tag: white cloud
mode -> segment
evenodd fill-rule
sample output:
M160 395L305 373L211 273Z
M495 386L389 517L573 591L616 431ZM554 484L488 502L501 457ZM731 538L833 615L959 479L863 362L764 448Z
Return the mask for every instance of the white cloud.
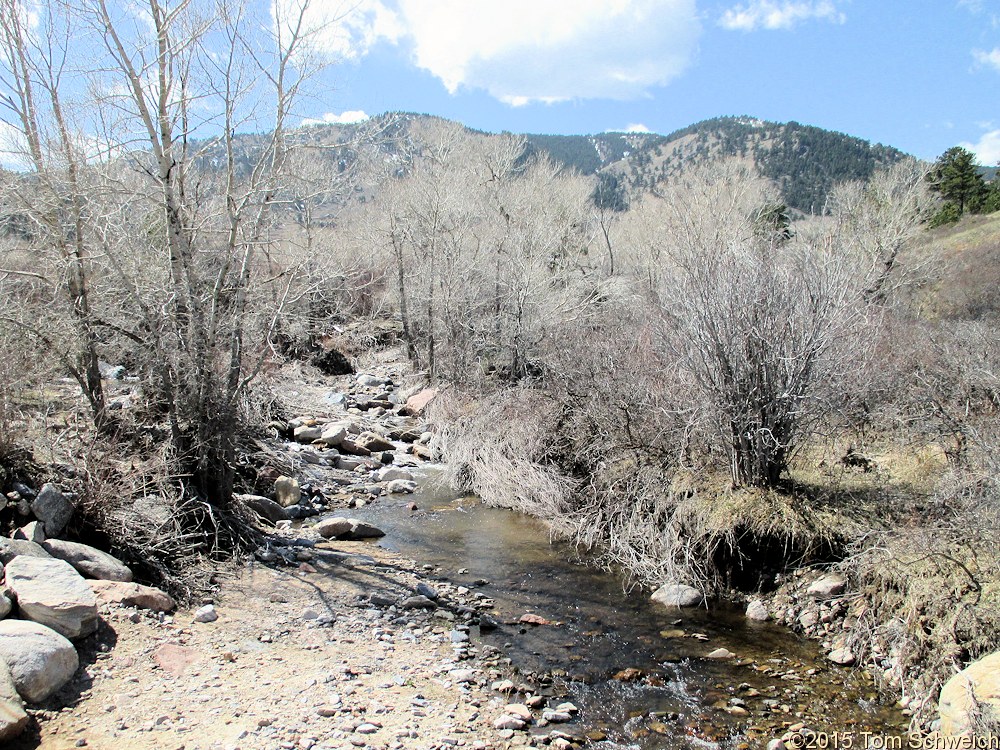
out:
M398 15L379 0L272 0L272 18L277 26L287 34L297 27L300 18L305 36L319 52L342 61L356 60L365 56L376 43L383 39L396 44L403 32Z
M349 110L339 114L330 112L324 114L319 118L304 118L301 125L305 126L331 124L354 124L362 122L368 119L369 115L363 111L359 110Z
M649 133L653 132L644 124L640 123L631 123L627 125L623 132L630 133Z
M413 64L437 77L451 94L463 89L481 89L513 107L535 102L549 103L577 98L631 99L644 95L650 87L668 83L684 71L695 52L701 29L694 0L391 0L357 0L355 11L343 16L341 0L313 0L326 23L321 34L323 48L348 60L363 57L380 39L408 48ZM285 4L302 0L275 0Z
M846 22L846 15L838 9L836 3L831 0L751 0L747 3L737 5L725 11L719 21L719 25L728 30L753 31L761 28L769 30L788 29L801 22L812 20L822 20L840 24Z
M977 50L973 50L972 54L977 63L984 66L990 67L1000 72L1000 46L990 51Z
M980 164L987 166L992 166L997 165L1000 160L1000 129L985 132L976 144L965 142L958 144L975 153Z

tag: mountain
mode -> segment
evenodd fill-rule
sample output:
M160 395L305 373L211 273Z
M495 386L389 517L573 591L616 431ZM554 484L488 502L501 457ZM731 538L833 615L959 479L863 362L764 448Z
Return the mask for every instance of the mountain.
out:
M901 151L844 134L794 122L779 123L743 116L708 119L666 135L639 133L606 133L589 136L526 135L530 150L549 154L553 159L586 174L608 171L617 172L633 190L647 189L690 166L725 157L738 157L751 161L763 176L775 182L787 206L807 214L822 212L828 192L838 182L867 179L880 167L889 165L907 156Z

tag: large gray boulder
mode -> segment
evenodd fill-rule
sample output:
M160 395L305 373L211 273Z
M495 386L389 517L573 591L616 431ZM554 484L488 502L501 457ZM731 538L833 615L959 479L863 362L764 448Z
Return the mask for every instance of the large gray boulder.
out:
M18 693L13 678L5 661L0 658L0 743L4 743L18 736L27 726L29 718L24 708L23 700Z
M829 598L843 593L847 585L847 580L845 576L839 573L831 573L814 582L807 588L807 593L813 597L818 599Z
M379 470L374 473L374 480L380 482L389 482L397 480L409 481L413 481L413 475L408 471L400 467L390 466Z
M0 622L0 657L8 666L17 691L23 699L31 703L41 702L59 689L72 677L79 665L76 649L66 638L48 627L35 622L8 619Z
M690 607L699 606L704 600L703 594L693 587L675 583L669 583L662 586L651 595L652 600L669 607Z
M21 615L28 619L49 627L69 639L82 638L96 631L98 623L96 596L81 575L68 563L61 559L18 556L5 566L5 582L15 595Z
M131 581L133 576L132 571L121 561L115 557L105 552L81 543L53 539L42 542L41 546L53 557L70 563L80 574L90 578L114 581Z
M36 518L44 524L45 535L50 538L57 536L65 529L74 511L74 507L57 486L51 483L46 483L30 504L31 509Z
M51 555L47 552L39 545L31 541L15 539L7 539L0 536L0 563L5 565L18 556L26 556L44 558L51 558Z

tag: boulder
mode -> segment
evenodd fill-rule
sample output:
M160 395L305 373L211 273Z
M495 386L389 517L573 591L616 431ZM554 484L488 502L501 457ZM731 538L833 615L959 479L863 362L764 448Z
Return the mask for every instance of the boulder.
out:
M972 663L947 681L941 691L939 701L940 731L945 737L966 736L971 737L984 728L980 722L984 720L1000 721L1000 652L995 652Z
M426 388L407 399L406 403L400 412L411 416L417 416L421 415L429 404L437 394L437 389L433 388Z
M27 726L29 718L24 708L23 700L18 693L13 678L7 665L4 660L0 659L0 743L4 743L18 736Z
M378 482L389 482L397 480L412 481L414 476L408 471L402 468L390 466L379 470L374 473L374 479Z
M829 653L827 658L832 662L841 666L850 666L854 664L856 660L856 658L852 651L847 647L835 649Z
M49 483L45 483L38 494L30 503L31 510L37 519L43 523L46 536L52 538L62 533L69 521L74 511L74 507L56 485Z
M273 525L283 520L290 520L291 516L287 508L283 507L281 504L263 496L248 494L236 495L236 499L260 518Z
M176 608L176 603L169 595L157 588L136 583L105 580L91 580L88 584L98 600L105 603L142 608L160 612L170 612Z
M322 435L322 430L321 426L303 425L294 428L293 433L294 439L298 442L307 444L320 439Z
M51 555L47 552L39 545L33 542L25 540L7 539L0 537L0 563L6 564L12 561L15 557L24 556L43 558L51 558Z
M345 438L341 442L339 448L342 452L356 456L367 457L373 452L361 444L353 440Z
M369 374L359 374L356 379L356 382L363 387L376 387L382 385L386 382L385 380L376 376Z
M35 622L8 619L0 622L0 660L6 661L18 693L29 703L41 702L58 690L72 677L79 665L76 649L67 639L50 628Z
M769 619L769 612L767 607L760 599L755 599L749 602L745 613L747 618L754 621L765 621Z
M370 452L394 451L395 445L384 437L373 432L369 431L360 434L355 442Z
M73 542L53 539L42 543L42 547L53 557L68 562L82 575L96 579L127 582L132 580L132 572L122 561L107 553L84 544Z
M51 558L19 556L6 565L5 577L8 587L14 592L21 616L48 627L69 639L82 638L96 631L98 623L96 597L81 575L67 562Z
M12 539L19 540L24 540L40 544L45 540L44 525L38 521L33 521L18 529L12 535Z
M351 519L340 517L333 517L319 522L314 528L323 538L334 538L344 540L359 540L385 536L385 532L372 525L357 519Z
M840 573L831 573L812 583L808 588L807 593L815 598L828 598L843 593L846 588L847 582L846 578Z
M704 597L702 593L693 587L681 584L669 583L662 586L651 595L652 600L669 607L691 607L698 606L703 603Z
M339 447L348 434L348 429L346 424L342 423L332 423L324 426L319 440L329 447Z
M6 593L7 592L0 592L0 619L6 618L9 615L13 608L13 603Z
M287 508L297 504L301 497L301 492L299 484L296 479L285 476L281 476L275 480L274 489L276 500L283 508Z
M397 479L389 482L386 489L388 493L393 494L413 493L417 488L416 482L402 479Z
M352 520L341 517L335 517L320 520L313 528L319 535L327 539L344 537L351 532L353 525Z

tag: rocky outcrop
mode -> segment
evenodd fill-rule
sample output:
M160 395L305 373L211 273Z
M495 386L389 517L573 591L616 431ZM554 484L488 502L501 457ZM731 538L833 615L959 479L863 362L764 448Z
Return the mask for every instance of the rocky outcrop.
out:
M75 568L80 574L90 578L113 581L122 581L127 582L132 580L132 572L122 561L107 553L84 544L73 542L53 539L42 542L41 546L54 558L67 562Z
M23 617L50 628L69 639L82 638L96 631L98 622L96 597L81 575L66 561L50 558L18 556L5 566L5 581L16 597L20 613Z
M35 622L8 619L0 622L0 657L8 666L17 691L23 699L31 703L43 701L59 689L72 677L79 665L78 655L72 644L64 637L50 628Z
M690 586L674 583L669 583L662 586L651 595L652 600L669 607L691 607L698 606L704 602L704 595L696 589Z
M975 736L987 728L996 728L1000 723L1000 652L996 652L971 664L950 679L942 688L939 700L940 732L947 737Z

